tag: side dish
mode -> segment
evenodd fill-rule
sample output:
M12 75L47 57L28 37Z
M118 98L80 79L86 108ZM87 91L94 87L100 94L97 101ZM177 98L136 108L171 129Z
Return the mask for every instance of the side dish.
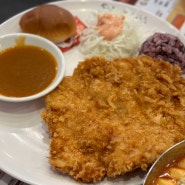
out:
M45 4L37 7L25 13L21 18L19 23L21 28L23 32L35 34L42 36L54 42L55 43L59 43L63 41L71 36L75 34L76 28L76 24L74 16L68 11L65 9L61 7L54 5Z
M152 57L157 57L157 58L165 60L173 64L179 65L184 73L185 73L185 47L181 40L176 36L171 34L165 33L155 33L146 39L139 50L139 54L144 54L148 55Z
M114 12L109 12L107 13L99 13L94 19L83 32L81 36L81 41L79 49L82 54L86 57L103 56L108 60L111 60L115 58L119 58L133 56L138 53L138 49L143 42L143 38L147 33L143 30L141 25L137 19L133 15Z
M185 185L185 156L175 159L165 167L156 179L154 180L153 185Z
M12 102L20 102L32 100L39 98L45 95L54 89L61 81L64 75L65 67L64 58L62 53L58 47L52 42L42 37L33 34L21 33L11 33L0 37L1 48L0 55L0 100Z

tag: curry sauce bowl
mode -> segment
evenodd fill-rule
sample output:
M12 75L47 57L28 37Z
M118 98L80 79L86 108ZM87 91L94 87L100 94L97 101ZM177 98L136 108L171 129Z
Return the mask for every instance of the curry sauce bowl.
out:
M65 63L63 54L61 50L52 42L42 37L33 34L21 33L13 33L1 36L0 37L0 100L11 102L20 102L32 100L39 98L46 95L59 85L64 75L65 67Z
M145 179L143 185L181 185L185 184L185 140L174 145L164 152L155 162L151 167L147 174Z

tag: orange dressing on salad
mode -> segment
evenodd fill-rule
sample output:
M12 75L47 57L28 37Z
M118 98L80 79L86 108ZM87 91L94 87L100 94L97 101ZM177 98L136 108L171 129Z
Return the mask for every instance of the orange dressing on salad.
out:
M122 17L121 18L115 15L111 14L106 14L102 15L99 15L98 17L98 21L96 27L96 28L98 31L100 35L104 37L104 39L109 41L111 40L120 34L121 34L123 26L123 22L125 18L124 16Z

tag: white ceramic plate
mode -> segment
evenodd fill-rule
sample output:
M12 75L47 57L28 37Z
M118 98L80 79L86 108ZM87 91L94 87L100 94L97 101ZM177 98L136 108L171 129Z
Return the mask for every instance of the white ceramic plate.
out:
M21 103L14 103L0 102L0 168L9 174L27 183L37 185L59 185L63 184L68 185L72 185L79 184L71 178L67 176L59 174L52 170L48 162L49 148L49 136L45 125L40 118L40 112L44 107L44 103L42 99L37 99L39 100ZM91 16L105 9L112 9L116 8L124 12L130 11L136 14L144 29L154 29L158 31L172 33L179 36L185 44L184 38L179 35L179 32L169 24L150 14L137 9L134 7L123 3L119 3L111 1L82 0L80 1L75 0L73 1L60 1L53 3L67 9L86 23ZM97 184L106 185L116 184L119 185L137 185L142 184L145 173L137 171L112 180L107 179ZM65 75L69 75L72 74L74 68L83 57L78 50L77 46L64 54L66 61L66 68ZM19 20L23 12L8 20L0 26L0 35L15 32L21 32L19 25Z

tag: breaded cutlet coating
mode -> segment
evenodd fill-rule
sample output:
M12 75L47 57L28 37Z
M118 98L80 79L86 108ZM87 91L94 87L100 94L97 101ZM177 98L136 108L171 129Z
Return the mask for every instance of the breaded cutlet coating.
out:
M185 80L179 67L172 65L168 62L142 55L138 57L119 59L107 62L103 57L98 57L87 59L79 63L72 76L65 77L57 88L52 92L46 96L46 107L42 112L42 118L48 126L51 137L50 152L49 162L55 168L63 173L68 174L78 181L85 182L96 182L104 179L105 176L112 178L139 168L146 170L157 158L163 152L169 147L185 138Z

